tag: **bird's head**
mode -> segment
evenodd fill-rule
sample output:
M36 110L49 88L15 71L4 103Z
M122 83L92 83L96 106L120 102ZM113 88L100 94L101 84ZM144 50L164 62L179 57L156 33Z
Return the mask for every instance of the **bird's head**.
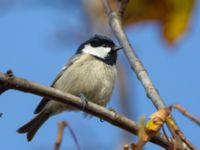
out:
M116 63L117 57L117 51L123 48L121 47L117 47L113 41L109 38L105 36L99 35L95 35L88 40L81 44L77 51L77 53L86 53L91 55L99 59L108 64L112 65Z

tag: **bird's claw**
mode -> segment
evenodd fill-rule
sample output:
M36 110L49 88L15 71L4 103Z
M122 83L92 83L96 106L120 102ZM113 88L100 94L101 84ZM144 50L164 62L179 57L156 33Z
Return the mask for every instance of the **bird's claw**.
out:
M112 108L108 108L110 111L114 113L114 116L116 119L117 115L117 111L116 110Z
M84 109L88 106L88 102L86 96L85 98L84 93L83 95L81 92L80 97L82 104L82 109Z

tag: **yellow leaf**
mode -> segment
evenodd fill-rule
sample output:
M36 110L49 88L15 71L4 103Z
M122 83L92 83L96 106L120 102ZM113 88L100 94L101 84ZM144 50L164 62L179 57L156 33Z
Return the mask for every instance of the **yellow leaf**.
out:
M150 21L155 21L159 22L162 28L163 35L166 40L171 44L172 44L178 39L187 31L189 24L189 23L191 16L192 11L194 6L195 0L130 0L130 1L125 12L124 20L123 21L124 25L133 25L139 22Z
M161 127L162 127L166 120L169 116L171 112L172 111L168 108L163 108L165 109L161 109L151 115L150 119L146 125L146 132L148 133L149 137L150 138L156 135L159 131Z

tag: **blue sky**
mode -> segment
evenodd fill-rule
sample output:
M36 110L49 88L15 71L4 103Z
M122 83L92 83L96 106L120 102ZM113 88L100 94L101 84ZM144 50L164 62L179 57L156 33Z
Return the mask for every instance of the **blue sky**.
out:
M37 7L39 8L23 9L14 8L0 15L0 72L5 72L9 69L13 70L16 76L25 78L45 85L49 85L70 56L74 53L80 42L85 39L74 41L70 45L62 46L58 46L55 39L56 32L60 26L58 22L63 20L71 26L75 25L80 26L77 18L69 14L65 15L66 11L60 11L51 7ZM199 108L200 104L199 84L200 68L199 70L200 58L199 44L200 34L200 16L198 16L200 10L195 9L191 25L187 35L171 48L163 41L157 25L153 23L138 25L136 27L127 29L129 38L139 57L142 61L162 97L167 104L179 103L189 111L197 116L200 116ZM56 122L64 119L68 121L76 134L82 149L115 149L119 149L121 145L121 130L105 122L101 122L96 118L84 118L82 113L64 113L50 119L38 132L32 142L28 143L24 135L17 134L16 129L33 117L33 111L40 99L40 97L16 91L9 91L0 96L0 111L4 114L0 121L0 131L1 147L4 149L24 149L28 150L37 149L52 149L57 131ZM134 96L129 95L130 102L137 111L136 119L138 120L142 114L147 117L156 110L147 98L143 88L128 65L122 52L119 57L125 68L130 91L134 90ZM196 125L176 111L173 111L175 118L188 139L200 149L199 137L200 128ZM74 142L66 129L62 149L75 149ZM118 96L116 89L108 107L116 108L115 110L120 111ZM154 145L148 144L145 148L157 149L161 149Z

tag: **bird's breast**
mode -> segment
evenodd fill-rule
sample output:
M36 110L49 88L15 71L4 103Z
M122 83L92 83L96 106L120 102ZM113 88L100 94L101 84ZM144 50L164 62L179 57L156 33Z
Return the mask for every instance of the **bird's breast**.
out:
M57 81L55 84L55 88L56 88L65 92L66 92L79 96L82 94L86 97L87 100L94 102L101 105L105 105L109 100L112 93L113 88L116 76L116 69L115 65L111 66L106 64L101 61L90 56L88 56L87 60L85 55L85 60L84 57L80 59L72 64L63 74Z

